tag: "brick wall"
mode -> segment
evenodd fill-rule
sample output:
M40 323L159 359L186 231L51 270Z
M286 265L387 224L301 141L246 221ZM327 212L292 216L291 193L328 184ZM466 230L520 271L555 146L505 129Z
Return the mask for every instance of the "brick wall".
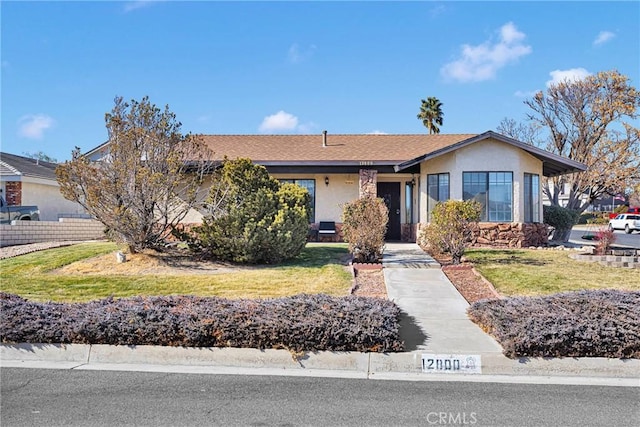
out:
M22 204L22 181L7 181L5 187L6 191L5 198L6 201L9 206L17 206Z
M90 219L68 218L61 218L58 222L52 221L13 221L11 225L0 225L0 246L9 246L23 244L59 241L76 241L104 239L104 225L97 221Z

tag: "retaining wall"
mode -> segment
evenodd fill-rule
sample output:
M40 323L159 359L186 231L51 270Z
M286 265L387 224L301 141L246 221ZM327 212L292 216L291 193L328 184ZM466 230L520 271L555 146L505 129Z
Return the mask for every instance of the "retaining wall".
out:
M25 244L58 241L76 241L104 239L104 225L97 221L92 219L68 218L61 218L57 221L14 221L9 225L0 225L0 247Z

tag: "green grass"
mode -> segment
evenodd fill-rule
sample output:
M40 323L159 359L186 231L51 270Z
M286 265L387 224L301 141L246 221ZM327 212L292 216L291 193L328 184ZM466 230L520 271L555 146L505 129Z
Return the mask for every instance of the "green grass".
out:
M351 278L342 261L348 253L346 244L309 244L298 257L282 265L217 274L149 275L128 276L120 275L66 275L56 274L55 270L71 263L115 251L117 247L110 243L90 243L42 251L0 261L0 291L16 294L36 301L81 302L112 296L119 297L186 294L232 298L266 298L293 295L303 293L324 293L336 296L347 295L351 285Z
M608 267L602 266L596 263L580 262L569 258L567 251L544 250L510 250L470 249L465 254L468 259L474 263L475 267L504 296L529 295L546 295L554 293L587 289L607 289L640 290L640 270Z

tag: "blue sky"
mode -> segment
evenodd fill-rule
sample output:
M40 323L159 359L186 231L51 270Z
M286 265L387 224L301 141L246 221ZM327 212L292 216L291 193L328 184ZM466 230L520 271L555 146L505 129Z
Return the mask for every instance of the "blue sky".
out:
M309 133L427 133L417 116L421 100L433 95L443 102L444 120L441 133L479 133L496 128L504 117L522 120L528 110L523 101L555 79L578 78L600 71L616 69L630 78L633 86L640 87L640 2L216 2L140 1L54 2L1 1L1 150L15 154L42 151L59 160L69 159L74 145L88 150L107 140L103 114L111 110L115 96L138 100L147 94L157 106L168 105L182 123L183 132L215 134Z

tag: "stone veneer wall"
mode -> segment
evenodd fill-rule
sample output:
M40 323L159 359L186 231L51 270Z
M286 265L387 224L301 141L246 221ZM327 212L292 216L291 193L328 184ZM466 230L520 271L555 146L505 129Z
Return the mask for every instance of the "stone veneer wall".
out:
M413 243L417 241L417 236L418 224L401 224L401 242L409 242Z
M359 197L361 198L369 196L370 197L377 197L377 170L371 170L361 169L359 172Z
M546 246L548 243L548 228L546 224L534 223L479 223L473 231L472 244L480 246L508 247L513 248L523 248L535 246Z
M9 246L23 244L62 241L98 240L104 238L104 224L92 219L68 218L60 218L58 222L52 221L14 221L9 225L0 225L0 246Z

